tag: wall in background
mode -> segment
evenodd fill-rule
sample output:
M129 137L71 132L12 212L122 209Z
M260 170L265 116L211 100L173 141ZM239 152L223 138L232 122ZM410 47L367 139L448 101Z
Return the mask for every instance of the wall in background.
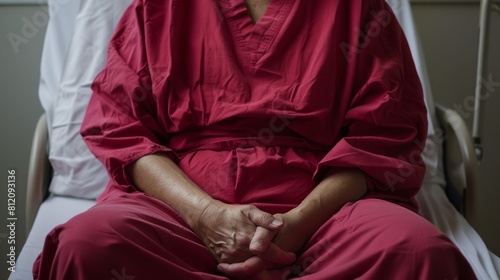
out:
M475 93L476 68L479 33L479 1L421 1L413 1L412 7L426 60L435 101L445 106L457 109L465 120L472 131L473 113L468 102ZM500 165L500 132L498 120L500 119L500 53L500 17L499 13L492 13L491 18L490 36L489 68L485 77L487 81L490 75L494 85L489 90L490 94L482 110L484 116L482 130L484 157L480 167L480 188L479 197L482 203L479 209L481 219L475 228L485 241L489 249L500 256L500 224L499 220L500 210Z
M38 5L46 5L47 1L48 0L0 0L0 5L17 5L15 6L24 5L29 5L33 6ZM60 3L65 2L70 0L59 0Z
M29 156L34 129L38 118L43 112L38 97L39 69L46 24L44 20L45 6L33 5L0 5L0 94L1 98L0 105L0 129L1 133L0 140L0 176L1 180L0 199L0 279L7 279L9 272L7 268L7 250L11 245L7 244L7 229L5 223L7 216L7 170L16 169L16 218L16 255L18 256L25 240L25 202ZM11 44L11 38L16 37L15 44ZM33 20L33 15L38 15L38 19ZM31 27L24 27L31 24Z

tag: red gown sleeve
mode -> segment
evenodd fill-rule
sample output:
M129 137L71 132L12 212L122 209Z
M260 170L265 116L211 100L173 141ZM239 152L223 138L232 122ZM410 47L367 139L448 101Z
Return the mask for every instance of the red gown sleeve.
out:
M96 78L92 86L93 93L89 102L82 126L81 133L85 142L91 151L105 166L115 186L129 192L135 189L126 171L129 164L146 155L160 152L164 152L172 156L173 152L161 143L166 143L166 134L159 124L157 116L157 110L152 92L151 80L144 41L144 28L143 9L141 1L135 1L127 10L118 24L108 49L108 56L106 64L102 71Z
M340 45L349 64L348 74L351 78L353 95L343 123L345 133L341 139L320 162L318 169L341 167L356 167L365 172L370 196L370 194L386 199L406 202L410 201L420 188L425 171L425 166L421 157L421 153L425 143L427 128L426 110L421 86L407 42L394 14L383 0L373 0L370 7L365 8L364 15L359 28L354 29L360 32L352 35L350 44Z

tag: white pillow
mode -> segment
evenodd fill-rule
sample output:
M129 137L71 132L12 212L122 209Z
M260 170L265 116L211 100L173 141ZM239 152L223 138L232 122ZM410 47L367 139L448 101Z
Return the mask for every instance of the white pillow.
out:
M441 136L439 132L440 130L435 113L435 106L426 65L419 38L415 25L409 0L386 0L393 10L404 32L410 47L417 71L421 80L424 93L425 101L428 113L428 134L424 149L422 156L427 168L426 171L423 184L427 185L431 183L440 184L444 189L445 185L445 180L443 168Z
M60 5L59 0L48 0L49 13L50 19L47 27L41 61L39 93L39 97L46 114L49 129L52 123L55 103L57 99L58 92L64 60L68 51L73 33L75 21L80 5L80 0L69 0ZM52 132L50 128L48 131L50 137Z
M109 179L104 167L87 148L79 132L87 105L92 92L90 87L96 75L101 71L105 63L108 43L118 21L125 10L130 4L132 0L80 0L79 10L73 28L70 32L72 36L68 50L63 61L62 70L55 74L61 73L59 85L55 92L57 93L50 106L45 107L50 117L49 127L50 135L50 140L49 158L54 171L49 191L54 194L84 198L96 198L104 189ZM71 27L71 17L66 16L66 8L70 9L69 5L61 7L51 20L55 19L60 26L69 26L62 34L66 34ZM62 43L60 38L53 41L46 39L45 48ZM52 61L43 60L45 72L52 65ZM48 5L61 5L56 1L51 1Z

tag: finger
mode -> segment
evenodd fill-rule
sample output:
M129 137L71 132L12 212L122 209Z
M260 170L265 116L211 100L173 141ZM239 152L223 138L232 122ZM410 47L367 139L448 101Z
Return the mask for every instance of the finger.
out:
M284 265L288 265L294 262L296 258L296 256L294 253L285 251L275 244L274 243L270 243L266 251L259 253L255 254L264 260L269 261L278 264Z
M271 242L277 232L275 231L271 231L262 227L257 227L256 231L252 239L249 247L251 252L256 255L264 259L275 263L282 264L290 264L295 261L296 255L292 252L288 252L282 249L275 244Z
M257 208L251 208L248 213L248 217L255 225L260 226L266 228L270 230L277 230L283 227L283 222L272 215L263 211L262 211Z
M220 263L217 267L218 270L226 275L231 277L242 278L247 278L263 270L271 268L276 265L262 259L256 256L254 256L241 263L234 263L230 264L226 263Z
M275 231L271 231L263 227L259 226L256 229L255 233L250 243L250 244L249 248L252 253L257 254L261 253L267 250L267 249L277 232Z

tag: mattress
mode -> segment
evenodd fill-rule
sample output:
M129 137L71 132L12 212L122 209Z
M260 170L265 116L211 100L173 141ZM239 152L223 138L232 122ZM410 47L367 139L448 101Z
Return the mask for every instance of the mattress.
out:
M97 202L94 200L90 200L56 196L50 196L47 200L42 203L39 210L31 231L19 256L16 264L15 271L11 273L9 280L22 280L33 279L32 272L33 262L42 250L46 235L57 225L64 223L74 216L92 207Z

